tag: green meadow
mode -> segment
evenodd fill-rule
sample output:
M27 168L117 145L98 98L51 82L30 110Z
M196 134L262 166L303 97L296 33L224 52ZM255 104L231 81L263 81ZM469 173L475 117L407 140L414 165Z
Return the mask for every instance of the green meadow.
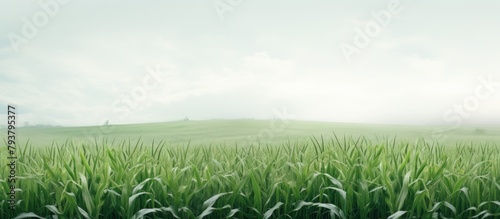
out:
M5 166L0 169L0 218L267 218L500 218L500 127L463 127L454 130L444 127L353 124L295 121L265 120L211 120L207 121L184 121L161 123L85 127L17 128L16 211L9 210L7 177L10 170ZM0 163L8 163L5 144L0 150ZM5 128L0 132L5 142L7 134ZM442 135L436 135L436 130L448 130Z

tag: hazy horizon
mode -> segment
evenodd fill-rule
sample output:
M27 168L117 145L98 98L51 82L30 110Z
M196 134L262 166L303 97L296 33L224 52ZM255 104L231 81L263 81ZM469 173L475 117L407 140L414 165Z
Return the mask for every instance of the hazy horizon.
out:
M443 131L449 133L457 131L461 128L469 129L474 128L474 129L493 128L500 128L499 124L471 123L465 123L458 127L454 127L453 125L445 124L413 124L385 123L371 123L341 122L316 120L285 119L289 122L301 122L322 124L343 125L376 126L380 127L387 126L393 126L423 128L437 128L434 130L428 130L436 132ZM98 127L105 127L104 123L102 124L78 125L65 125L43 124L30 124L27 127L26 124L21 124L16 128L75 128ZM218 121L233 122L247 121L262 122L273 121L271 120L281 121L277 118L265 119L241 118L228 119L220 118L214 118L212 119L202 119L196 120L190 119L187 121L196 122L214 122ZM177 120L173 120L137 123L113 123L110 120L108 126L126 126L158 124L178 123L187 122L183 119L179 119ZM3 123L0 127L2 129L8 128Z
M0 114L5 119L7 104L15 104L18 108L18 124L48 124L68 127L101 125L107 120L112 124L130 124L175 121L187 117L192 120L229 119L272 119L284 114L294 120L373 124L435 125L459 126L464 125L500 125L500 69L497 62L500 45L500 16L497 11L500 2L412 1L408 0L392 1L349 2L319 1L225 1L221 0L188 2L156 1L138 3L133 1L110 2L61 0L48 0L41 3L29 1L1 2L0 9L0 105L4 107Z

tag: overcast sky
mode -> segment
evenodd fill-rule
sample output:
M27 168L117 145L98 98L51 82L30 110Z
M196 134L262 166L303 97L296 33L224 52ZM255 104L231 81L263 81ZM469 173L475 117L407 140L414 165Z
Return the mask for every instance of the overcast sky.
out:
M252 118L265 119L276 117L276 111L287 112L292 119L363 123L416 124L500 124L500 2L491 0L467 1L415 1L405 0L347 1L259 0L147 1L88 1L66 0L19 1L0 0L0 105L14 104L19 108L19 123L73 126L101 124L108 119L115 124L172 121L188 117L195 120ZM0 115L6 117L5 108Z

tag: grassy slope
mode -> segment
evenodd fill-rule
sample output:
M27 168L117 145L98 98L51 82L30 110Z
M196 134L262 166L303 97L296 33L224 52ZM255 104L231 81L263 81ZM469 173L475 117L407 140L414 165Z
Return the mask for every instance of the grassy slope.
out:
M100 136L118 140L129 139L135 141L140 137L147 143L154 139L155 141L164 140L170 143L185 143L190 141L195 144L220 143L234 144L235 142L254 141L260 140L264 142L282 141L288 139L294 140L323 135L329 137L334 133L340 136L344 135L363 136L373 139L397 136L397 139L413 142L419 138L430 140L437 139L431 135L438 128L434 127L389 125L373 125L296 121L289 121L288 125L280 121L258 120L210 120L206 121L186 121L160 123L125 125L117 125L110 128L96 127L70 127L48 128L21 128L17 130L17 140L24 144L29 138L32 144L39 146L49 145L54 141L62 143L67 139L71 139L77 142L88 141L93 138L86 138L84 133L95 133L87 136ZM484 132L478 134L475 127L463 127L447 134L447 138L436 138L442 143L449 145L454 145L458 142L500 142L500 128L483 128ZM1 130L1 135L5 138L5 130ZM282 127L282 130L272 129Z
M70 144L58 148L36 149L19 152L18 174L22 177L19 212L32 212L44 216L52 214L46 206L56 207L65 217L72 218L81 214L81 208L94 218L129 218L142 211L161 206L177 209L188 209L194 216L203 214L208 207L201 207L199 203L205 202L220 194L227 194L218 201L217 207L228 206L241 212L236 217L258 218L274 206L278 206L277 214L288 214L295 218L309 218L317 214L318 208L310 207L294 211L304 200L313 204L332 203L341 208L348 218L385 218L397 212L406 212L405 217L430 218L430 214L441 213L450 218L469 218L494 213L494 217L499 216L498 163L499 128L486 128L481 132L477 132L474 127L466 127L449 134L447 146L462 141L473 142L475 147L462 147L452 148L431 146L412 142L420 137L430 141L434 128L428 127L349 124L292 121L281 131L274 131L272 141L281 141L288 137L292 140L324 134L329 137L333 131L338 135L362 135L371 139L396 136L399 141L394 145L389 144L376 145L372 143L349 138L345 141L336 142L283 145L279 147L209 147L209 143L242 141L272 127L269 121L241 120L213 120L115 126L105 137L121 140L129 138L136 140L140 135L146 144L153 139L157 142L162 139L182 144L190 140L201 147L168 146L158 152L156 147L100 147L74 145ZM69 138L78 141L85 141L83 134L86 130L95 131L101 127L76 127L72 128L22 129L17 130L21 142L30 138L34 147L49 145L52 140L61 143ZM208 218L221 218L228 213L218 210ZM0 202L0 218L5 218L6 206ZM0 161L6 164L5 147L0 152ZM1 189L8 190L6 181L2 178L0 184ZM485 141L497 144L490 147L478 144ZM7 176L7 168L0 169L0 175ZM320 173L335 177L336 181L315 173ZM336 191L345 193L346 198L339 198ZM1 193L0 200L6 200L6 193ZM180 218L189 218L187 213L181 213ZM103 188L114 192L105 195ZM399 143L407 139L411 144ZM152 197L155 204L147 204ZM138 200L132 204L131 198ZM165 218L166 212L159 217Z

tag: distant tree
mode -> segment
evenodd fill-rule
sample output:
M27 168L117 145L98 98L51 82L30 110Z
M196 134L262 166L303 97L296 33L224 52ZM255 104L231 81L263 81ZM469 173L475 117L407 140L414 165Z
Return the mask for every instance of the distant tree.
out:
M27 121L25 122L24 123L24 127L29 127L30 125L31 124Z
M109 124L109 120L106 120L103 125L106 126L110 125Z
M187 116L182 120L185 121L189 121L189 118Z

